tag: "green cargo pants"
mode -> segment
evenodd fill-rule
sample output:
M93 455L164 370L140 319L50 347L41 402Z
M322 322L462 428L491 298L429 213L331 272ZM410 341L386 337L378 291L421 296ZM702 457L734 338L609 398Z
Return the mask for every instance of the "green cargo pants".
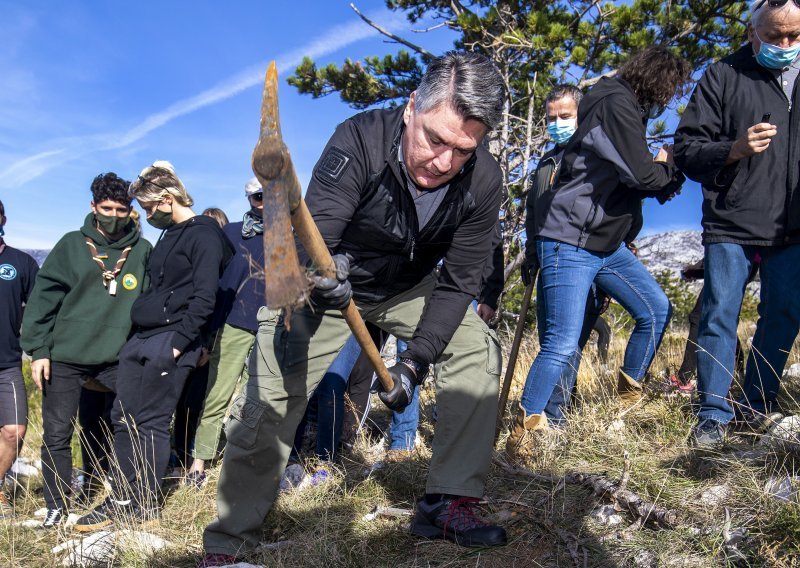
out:
M249 365L250 377L244 394L235 400L226 428L227 444L218 486L217 501L218 517L204 531L204 548L207 553L240 554L258 546L262 525L277 496L281 477L287 463L296 428L304 413L308 399L349 335L348 326L339 312L331 311L315 314L305 307L292 315L290 331L286 329L277 311L262 308L258 315L260 325ZM438 413L426 492L482 497L490 464L497 407L501 355L498 340L472 309L468 309L461 324L434 367ZM359 304L363 318L403 340L410 340L436 282L432 275L410 290L380 304Z
M255 340L255 334L248 330L225 324L221 330L209 359L209 375L206 393L195 437L193 457L205 460L210 460L216 457L225 413L233 396L238 381L245 369L245 364Z

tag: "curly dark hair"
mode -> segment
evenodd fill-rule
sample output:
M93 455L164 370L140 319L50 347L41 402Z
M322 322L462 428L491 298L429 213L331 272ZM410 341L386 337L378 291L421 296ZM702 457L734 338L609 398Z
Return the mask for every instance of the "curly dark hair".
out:
M113 172L98 174L91 183L91 191L94 203L100 203L101 201L110 200L131 207L132 199L128 194L130 182L119 177Z
M677 94L681 94L691 79L691 67L687 61L661 46L653 46L635 54L628 59L619 70L619 77L629 83L635 93L640 104L644 105L655 104L668 105Z

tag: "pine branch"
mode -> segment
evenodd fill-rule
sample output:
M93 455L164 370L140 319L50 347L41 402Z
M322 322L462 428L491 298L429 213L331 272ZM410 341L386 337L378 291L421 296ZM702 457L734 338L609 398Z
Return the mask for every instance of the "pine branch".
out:
M392 33L371 20L361 13L353 3L349 5L362 20L382 34L399 43L403 44L421 55L426 62L435 58L433 54L423 48Z

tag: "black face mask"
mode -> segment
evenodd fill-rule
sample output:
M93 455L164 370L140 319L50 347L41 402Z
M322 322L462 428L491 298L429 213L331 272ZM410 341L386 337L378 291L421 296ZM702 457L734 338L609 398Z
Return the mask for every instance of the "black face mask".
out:
M95 213L95 218L98 225L107 235L115 235L124 229L127 225L130 219L129 215L125 217L110 216L99 213Z
M172 209L170 212L166 212L156 209L151 216L147 217L147 222L156 229L164 230L175 224L175 222L172 217L173 214Z

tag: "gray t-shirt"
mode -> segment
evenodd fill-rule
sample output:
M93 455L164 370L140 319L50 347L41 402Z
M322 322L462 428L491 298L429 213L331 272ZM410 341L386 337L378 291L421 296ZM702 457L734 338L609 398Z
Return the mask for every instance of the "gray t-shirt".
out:
M403 160L402 142L398 150L398 158L403 172L405 176L410 194L414 202L418 220L419 229L421 230L426 226L441 203L449 187L449 183L431 190L419 190L412 180L405 167Z

